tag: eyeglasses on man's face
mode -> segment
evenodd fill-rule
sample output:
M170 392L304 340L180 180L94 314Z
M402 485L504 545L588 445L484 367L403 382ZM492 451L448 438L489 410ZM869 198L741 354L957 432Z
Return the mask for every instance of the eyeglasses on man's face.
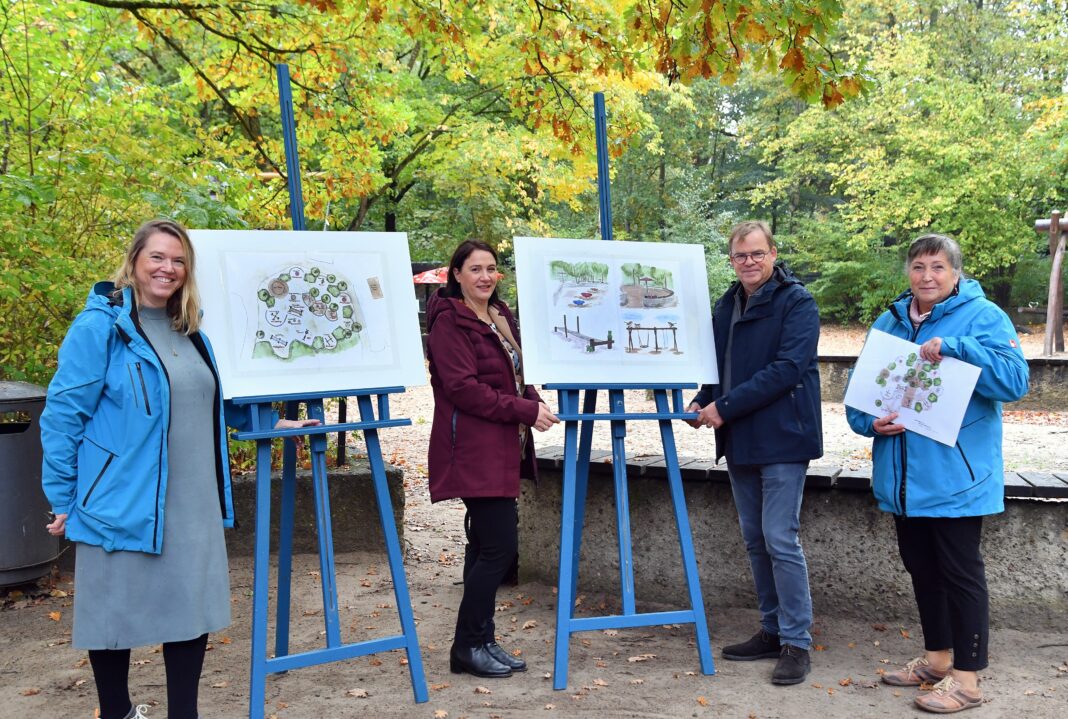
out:
M730 255L730 260L733 264L741 266L747 264L750 259L757 264L761 263L770 252L766 251L755 251L753 252L749 252L737 253Z

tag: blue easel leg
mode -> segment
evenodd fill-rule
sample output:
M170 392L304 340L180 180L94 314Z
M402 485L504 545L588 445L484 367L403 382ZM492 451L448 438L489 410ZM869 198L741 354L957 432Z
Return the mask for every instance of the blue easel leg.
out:
M292 553L295 507L297 453L295 443L284 440L283 449L282 482L280 508L280 523L278 557L278 579L275 640L275 656L288 656L290 628L291 608ZM285 405L287 418L296 418L299 404L290 402Z
M620 578L622 592L623 614L632 615L636 613L634 584L628 486L626 474L626 456L625 449L626 427L625 421L611 420L613 459L613 471L616 505ZM622 390L609 390L609 398L612 413L623 414L625 410Z
M329 483L326 467L326 456L327 444L325 435L314 435L310 438L313 490L315 504L320 564L320 574L324 611L324 622L328 647L336 647L341 645L340 628L332 531L332 520L330 508ZM308 402L308 417L324 421L322 400Z
M251 651L249 719L263 719L264 713L267 649L270 519L271 448L269 440L258 440L257 446L256 513ZM261 425L268 426L271 418L270 405L256 406L254 410L259 412Z
M692 611L694 616L695 636L702 673L708 676L715 673L699 576L678 461L671 420L659 420L659 425L666 463L669 487L675 516L684 569ZM665 414L669 411L665 390L654 390L657 412Z
M395 522L377 430L364 431L367 454L371 470L381 525L384 531L388 559L401 626L404 637L410 675L415 701L420 704L428 701L428 694L419 646L400 544ZM360 396L357 401L362 421L372 421L374 417L370 399L366 396Z
M572 593L570 599L570 606L574 608L577 592L581 553L582 535L584 524L585 506L587 497L589 469L594 421L585 421L580 424L576 477L575 500L575 515L573 537ZM583 397L583 414L592 414L596 412L597 390L586 390ZM576 392L571 407L577 407L578 392Z
M563 481L561 493L561 517L559 569L557 599L557 615L553 680L554 690L566 689L568 668L568 649L575 589L573 585L574 561L573 547L575 523L577 446L578 421L566 421L565 426L565 448L563 462ZM578 391L568 390L559 392L560 413L573 412L577 407Z

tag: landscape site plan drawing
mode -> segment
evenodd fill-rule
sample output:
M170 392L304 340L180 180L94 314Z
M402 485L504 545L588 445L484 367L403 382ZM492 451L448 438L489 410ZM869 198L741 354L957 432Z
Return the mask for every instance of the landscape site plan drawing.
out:
M425 383L416 301L412 284L406 235L399 233L303 232L279 231L195 231L191 233L197 254L199 283L205 310L203 325L214 346L226 397L415 385Z
M897 411L898 417L895 421L908 429L950 446L955 444L969 401L980 373L979 368L956 359L945 357L938 363L920 357L919 345L877 330L871 330L852 374L845 396L845 404L877 417Z
M716 377L715 359L703 248L697 245L534 238L514 238L520 313L523 323L525 376L533 382L709 382Z

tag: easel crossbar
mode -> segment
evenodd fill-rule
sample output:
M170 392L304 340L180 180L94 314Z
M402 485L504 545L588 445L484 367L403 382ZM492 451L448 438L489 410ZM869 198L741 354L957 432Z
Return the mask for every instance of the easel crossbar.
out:
M238 432L233 434L233 438L237 440L256 440L311 435L319 435L357 430L368 430L412 425L410 418L388 420L379 420L364 422L356 422L304 427L301 428Z
M595 617L577 618L570 620L571 632L641 627L671 624L693 624L695 620L695 613L691 610L647 613L628 615L608 615Z
M266 660L265 665L267 673L279 673L301 668L350 659L385 651L405 648L407 644L404 635L393 636L289 655Z

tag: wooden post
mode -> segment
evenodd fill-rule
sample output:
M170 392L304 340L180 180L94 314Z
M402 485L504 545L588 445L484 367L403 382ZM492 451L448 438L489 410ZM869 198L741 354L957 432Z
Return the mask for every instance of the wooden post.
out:
M1060 220L1061 214L1054 210L1048 223L1049 246L1051 259L1051 271L1047 304L1047 313L1043 352L1043 356L1051 356L1056 352L1064 352L1063 313L1063 283L1062 272L1065 250L1065 236L1068 227L1062 227ZM1045 230L1046 221L1036 222L1036 231Z

